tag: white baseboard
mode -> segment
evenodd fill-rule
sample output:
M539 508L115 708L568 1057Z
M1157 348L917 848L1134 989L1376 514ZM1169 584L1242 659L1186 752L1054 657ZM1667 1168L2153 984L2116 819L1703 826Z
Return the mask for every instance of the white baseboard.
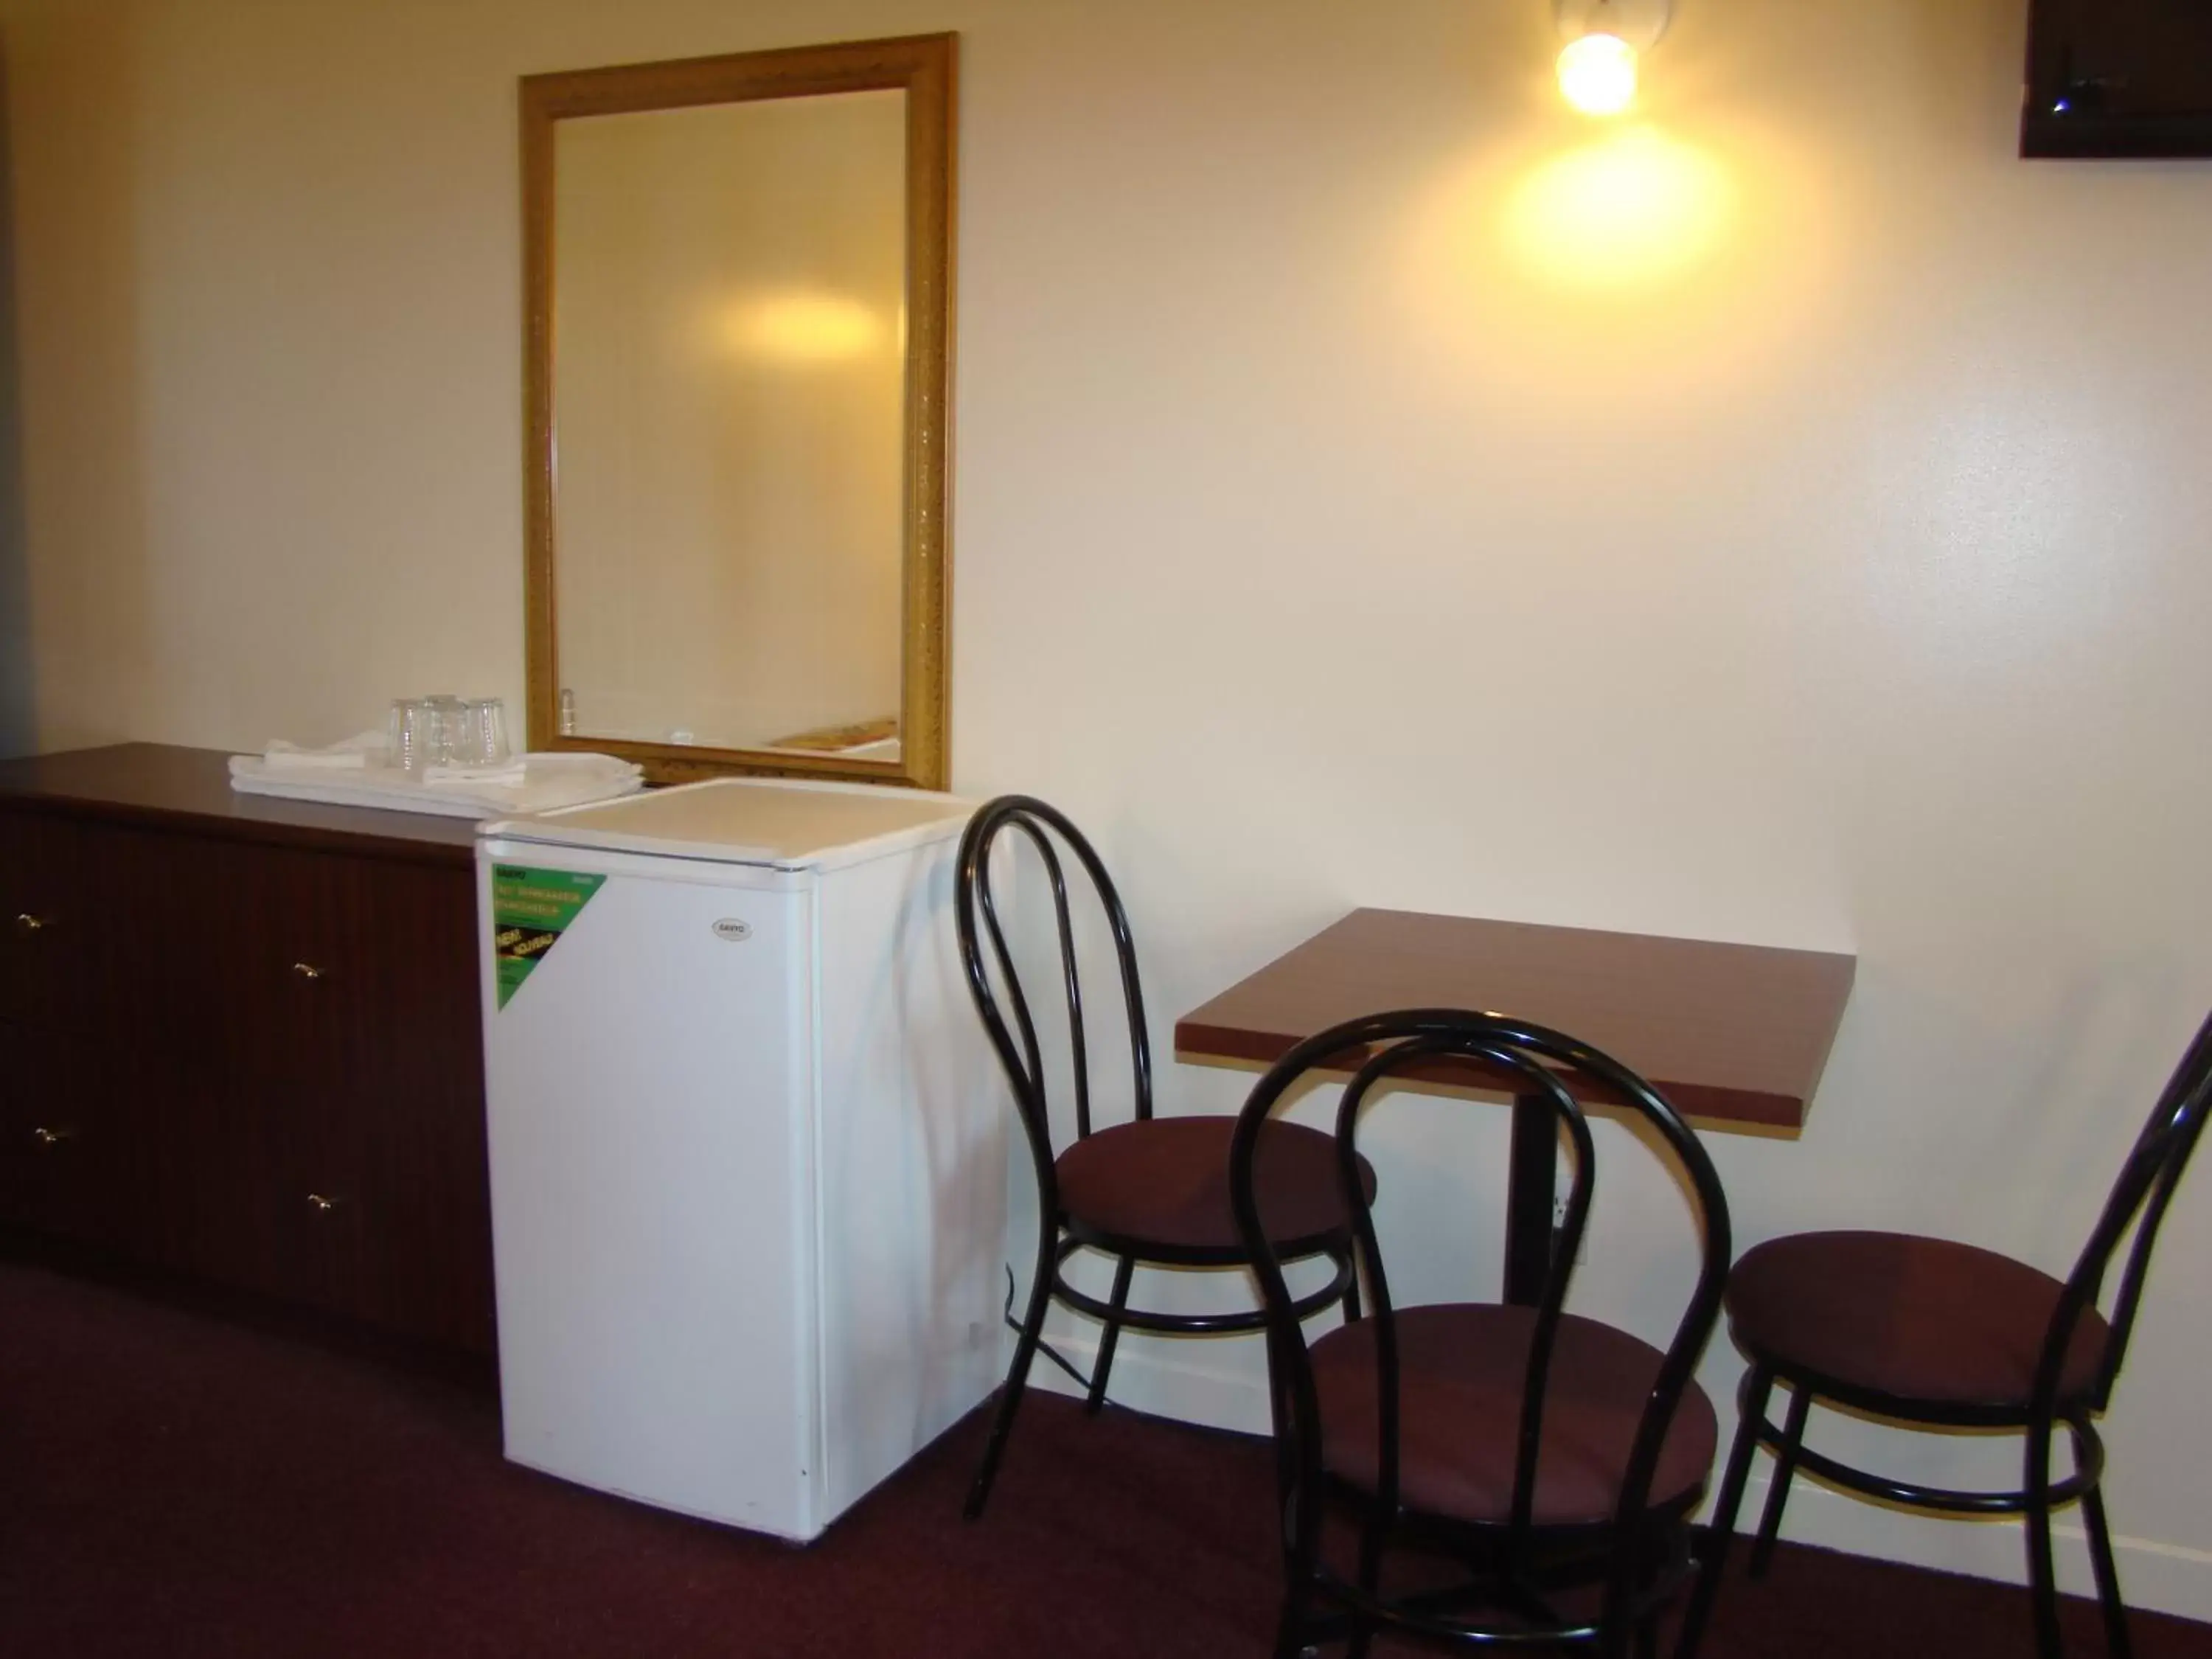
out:
M1207 1343L1198 1339L1153 1343L1126 1335L1118 1346L1109 1389L1109 1401L1127 1409L1206 1427L1259 1435L1272 1432L1264 1383L1215 1368L1177 1363L1157 1352L1164 1346L1203 1352ZM1055 1330L1048 1326L1046 1340L1079 1369L1088 1371L1096 1358L1096 1337L1089 1328L1078 1331ZM1080 1398L1085 1390L1041 1354L1030 1370L1030 1386Z
M1802 1475L1790 1487L1781 1535L1790 1541L1940 1571L2020 1584L2027 1583L2023 1524L2015 1517L1966 1520L1914 1514L1856 1498ZM2212 1552L2115 1533L2112 1541L2123 1596L2130 1606L2212 1622ZM2053 1522L2054 1559L2062 1592L2091 1596L2094 1590L2086 1537L2075 1511L2067 1510ZM1748 1482L1737 1523L1741 1534L1754 1530L1771 1484L1762 1472Z
M1802 1475L1792 1485L1781 1534L1790 1541L1925 1568L2025 1584L2023 1527L2017 1519L1964 1520L1913 1514L1856 1498ZM1209 1345L1201 1341L1150 1342L1125 1338L1117 1352L1109 1394L1113 1403L1135 1411L1214 1428L1257 1434L1270 1431L1263 1382L1215 1366L1176 1362L1159 1352L1190 1350L1194 1358L1204 1356ZM2130 1606L2212 1623L2212 1552L2118 1534L2113 1540L2123 1594ZM2054 1525L2054 1553L2061 1589L2069 1595L2094 1594L2085 1534L2070 1510ZM1088 1370L1097 1343L1087 1328L1049 1331L1047 1338L1077 1366ZM1741 1532L1754 1529L1770 1486L1763 1470L1749 1481L1738 1520ZM1031 1386L1079 1396L1083 1390L1042 1356L1031 1372Z

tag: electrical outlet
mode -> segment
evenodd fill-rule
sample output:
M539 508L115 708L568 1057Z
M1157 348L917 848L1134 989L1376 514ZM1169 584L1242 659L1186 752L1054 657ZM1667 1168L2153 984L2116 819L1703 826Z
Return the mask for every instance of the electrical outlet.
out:
M1566 1194L1559 1194L1555 1195L1553 1225L1555 1236L1566 1225L1569 1199ZM1576 1266L1586 1265L1589 1258L1589 1218L1586 1214L1584 1229L1579 1243L1575 1259Z

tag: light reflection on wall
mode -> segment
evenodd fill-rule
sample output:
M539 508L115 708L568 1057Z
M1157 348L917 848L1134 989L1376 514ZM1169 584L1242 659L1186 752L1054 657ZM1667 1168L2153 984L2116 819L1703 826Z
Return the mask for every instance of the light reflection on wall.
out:
M825 362L852 360L896 347L900 331L894 321L860 302L830 294L795 290L747 297L729 305L720 318L720 335L726 348L743 355L790 362Z
M1686 276L1711 261L1733 229L1739 203L1734 178L1715 155L1648 127L1623 131L1554 157L1532 169L1504 200L1502 224L1506 243L1517 262L1533 276L1568 288L1598 290L1646 289Z
M1510 397L1584 413L1601 404L1618 415L1728 393L1747 378L1771 376L1828 301L1829 255L1846 204L1784 134L1742 125L1655 120L1597 135L1564 111L1517 143L1486 143L1450 161L1407 202L1407 236L1393 251L1402 301L1392 329L1410 374L1457 398Z

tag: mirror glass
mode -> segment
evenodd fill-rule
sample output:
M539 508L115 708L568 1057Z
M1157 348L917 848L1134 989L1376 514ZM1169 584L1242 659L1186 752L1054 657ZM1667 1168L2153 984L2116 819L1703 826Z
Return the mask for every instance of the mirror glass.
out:
M728 769L812 772L943 785L943 491L949 40L940 36L526 80L526 162L533 89L562 94L539 124L543 176L533 179L533 445L532 744L625 753L665 779ZM945 75L918 86L914 47L937 46Z

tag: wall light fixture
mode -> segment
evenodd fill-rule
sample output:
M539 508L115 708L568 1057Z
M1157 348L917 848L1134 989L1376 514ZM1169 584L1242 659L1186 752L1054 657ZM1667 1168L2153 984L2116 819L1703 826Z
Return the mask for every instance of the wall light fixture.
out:
M1557 60L1561 94L1577 110L1594 118L1617 115L1630 108L1636 97L1640 55L1660 40L1671 19L1672 0L1554 0L1555 17L1565 43Z

